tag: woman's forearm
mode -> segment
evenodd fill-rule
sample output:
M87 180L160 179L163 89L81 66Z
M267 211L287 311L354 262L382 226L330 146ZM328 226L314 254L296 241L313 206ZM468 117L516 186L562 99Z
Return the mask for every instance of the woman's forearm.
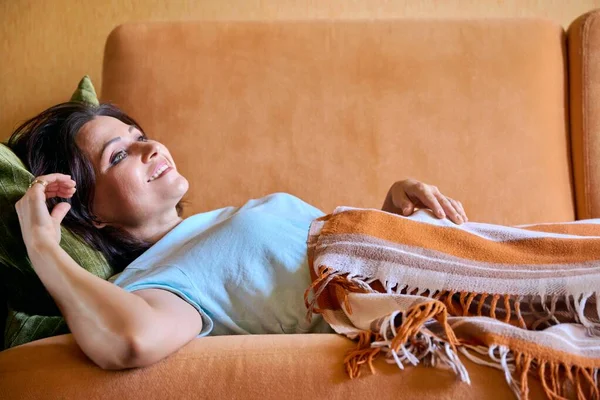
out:
M106 369L121 369L127 367L128 360L134 358L136 334L143 326L143 322L152 317L152 308L144 299L126 291L117 286L90 273L77 264L60 246L44 244L28 246L28 253L34 269L44 285L57 304L76 341L86 355L99 366Z

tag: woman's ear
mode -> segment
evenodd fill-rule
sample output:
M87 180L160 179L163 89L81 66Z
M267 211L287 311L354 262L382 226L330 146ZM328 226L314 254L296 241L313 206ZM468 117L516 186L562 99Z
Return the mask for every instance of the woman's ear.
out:
M97 229L101 229L108 225L107 224L107 223L102 222L94 218L93 220L92 218L92 223Z

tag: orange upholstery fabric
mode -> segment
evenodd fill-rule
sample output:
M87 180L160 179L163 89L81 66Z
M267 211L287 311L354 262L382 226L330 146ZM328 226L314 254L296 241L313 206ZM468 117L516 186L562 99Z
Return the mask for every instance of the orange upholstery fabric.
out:
M0 353L0 398L4 400L44 399L128 399L132 400L205 398L210 399L381 399L404 398L445 400L443 399L508 399L513 397L501 371L484 367L462 359L471 374L472 386L457 381L453 372L420 367L399 371L396 366L377 361L377 373L373 375L366 371L361 378L350 381L345 372L341 361L345 352L354 346L353 342L340 336L328 334L305 334L301 335L267 335L210 337L195 340L168 358L148 368L124 371L105 371L98 368L82 353L70 334L33 342ZM542 399L543 391L538 381L531 379L531 399Z
M110 35L106 47L101 98L123 107L154 137L168 146L181 172L190 182L188 214L243 202L276 191L289 192L330 213L335 206L380 207L392 182L410 176L439 186L442 192L463 202L471 220L510 224L574 220L574 204L570 174L566 111L564 31L560 26L541 20L390 20L384 21L236 22L145 23L120 26Z
M573 158L574 180L577 196L577 219L583 219L600 217L600 144L600 80L600 11L594 11L586 14L574 21L569 28L568 33L570 92L570 114Z

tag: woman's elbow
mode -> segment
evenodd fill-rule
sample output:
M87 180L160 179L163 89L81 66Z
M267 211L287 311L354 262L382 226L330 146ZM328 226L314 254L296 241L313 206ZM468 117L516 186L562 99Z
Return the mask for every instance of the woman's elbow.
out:
M107 362L103 361L101 362L96 362L96 366L97 364L102 370L117 371L126 369L133 368L124 363L117 363L110 361Z
M102 351L101 355L94 357L90 357L93 362L99 367L104 370L121 370L133 368L141 366L138 360L143 359L143 351L138 339L133 338L120 340L118 345L114 346L108 346Z
M103 368L105 369L120 370L125 369L145 367L153 364L160 360L163 356L157 353L157 348L156 344L151 342L147 335L137 335L125 341L126 345L124 351L117 357L115 362L107 364L107 368Z

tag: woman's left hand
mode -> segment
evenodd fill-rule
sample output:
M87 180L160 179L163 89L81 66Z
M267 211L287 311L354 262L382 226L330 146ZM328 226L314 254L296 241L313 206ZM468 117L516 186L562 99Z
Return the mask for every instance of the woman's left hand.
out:
M406 179L393 184L389 191L382 209L386 211L407 216L412 214L416 208L430 208L438 218L445 218L446 216L452 221L458 224L469 221L461 202L448 197L442 194L436 186L426 184L413 179Z

